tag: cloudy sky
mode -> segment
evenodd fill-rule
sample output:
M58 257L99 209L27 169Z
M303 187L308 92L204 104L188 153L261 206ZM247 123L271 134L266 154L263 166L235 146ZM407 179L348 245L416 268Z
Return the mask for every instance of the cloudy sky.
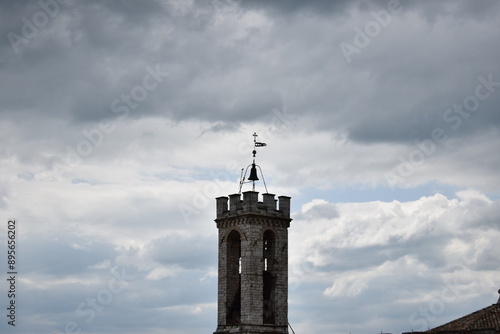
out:
M297 334L315 332L353 334L397 333L431 328L496 302L500 273L500 154L500 3L496 1L398 1L200 0L116 1L42 0L38 1L0 1L0 218L2 333L210 333L216 329L217 235L215 224L215 197L237 193L240 170L251 162L253 132L268 145L256 154L270 193L292 196L293 221L290 231L289 321ZM7 267L6 260L7 220L17 218L18 266L16 328L7 325ZM261 182L256 190L265 192Z

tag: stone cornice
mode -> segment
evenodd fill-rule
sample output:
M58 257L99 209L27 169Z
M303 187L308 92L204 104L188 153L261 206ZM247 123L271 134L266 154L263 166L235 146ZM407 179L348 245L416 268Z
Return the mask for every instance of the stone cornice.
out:
M241 215L237 215L230 217L215 219L218 228L224 228L234 226L251 225L270 226L277 227L286 228L290 227L291 218L284 218L280 217L268 216L257 214L248 213Z

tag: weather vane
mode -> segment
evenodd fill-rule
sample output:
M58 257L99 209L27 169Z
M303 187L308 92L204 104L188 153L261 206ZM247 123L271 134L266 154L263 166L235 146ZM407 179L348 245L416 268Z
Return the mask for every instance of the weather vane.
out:
M253 156L253 160L252 164L248 166L245 170L242 168L241 172L239 188L239 193L241 193L241 190L244 183L252 181L252 191L255 191L255 181L259 180L257 173L257 167L259 168L265 188L267 194L267 188L262 171L261 167L255 164L255 157L257 152L256 149L258 147L263 147L268 144L262 142L258 142L257 139L258 135L254 132L253 136L254 138L254 147L252 152ZM247 172L251 166L250 174L246 182L245 180Z

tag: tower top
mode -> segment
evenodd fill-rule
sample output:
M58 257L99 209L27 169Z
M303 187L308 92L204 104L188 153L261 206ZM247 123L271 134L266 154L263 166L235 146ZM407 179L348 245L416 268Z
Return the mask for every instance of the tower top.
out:
M255 163L255 159L257 151L256 150L257 147L264 147L268 144L261 142L257 142L257 135L255 131L253 135L254 139L254 147L252 153L253 157L253 161L251 165L248 165L246 169L242 169L241 172L238 194L241 194L242 187L244 183L252 182L252 191L255 191L255 181L259 180L257 173L257 167L259 168L263 183L267 194L267 188L262 171L261 167ZM245 181L247 172L250 167L250 173L247 179L249 181Z
M254 214L279 218L284 218L290 221L290 203L291 197L287 196L279 196L276 200L274 194L264 193L262 202L258 201L258 192L252 191L243 192L243 199L241 199L241 194L233 194L228 196L223 196L216 198L216 204L217 220L226 218L230 218L247 214Z

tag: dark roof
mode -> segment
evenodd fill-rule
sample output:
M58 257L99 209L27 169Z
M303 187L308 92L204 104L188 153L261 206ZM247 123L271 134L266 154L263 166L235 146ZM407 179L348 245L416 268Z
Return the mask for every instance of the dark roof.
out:
M483 331L490 332L500 332L500 304L497 303L452 321L427 331L426 333L444 333L471 332Z

